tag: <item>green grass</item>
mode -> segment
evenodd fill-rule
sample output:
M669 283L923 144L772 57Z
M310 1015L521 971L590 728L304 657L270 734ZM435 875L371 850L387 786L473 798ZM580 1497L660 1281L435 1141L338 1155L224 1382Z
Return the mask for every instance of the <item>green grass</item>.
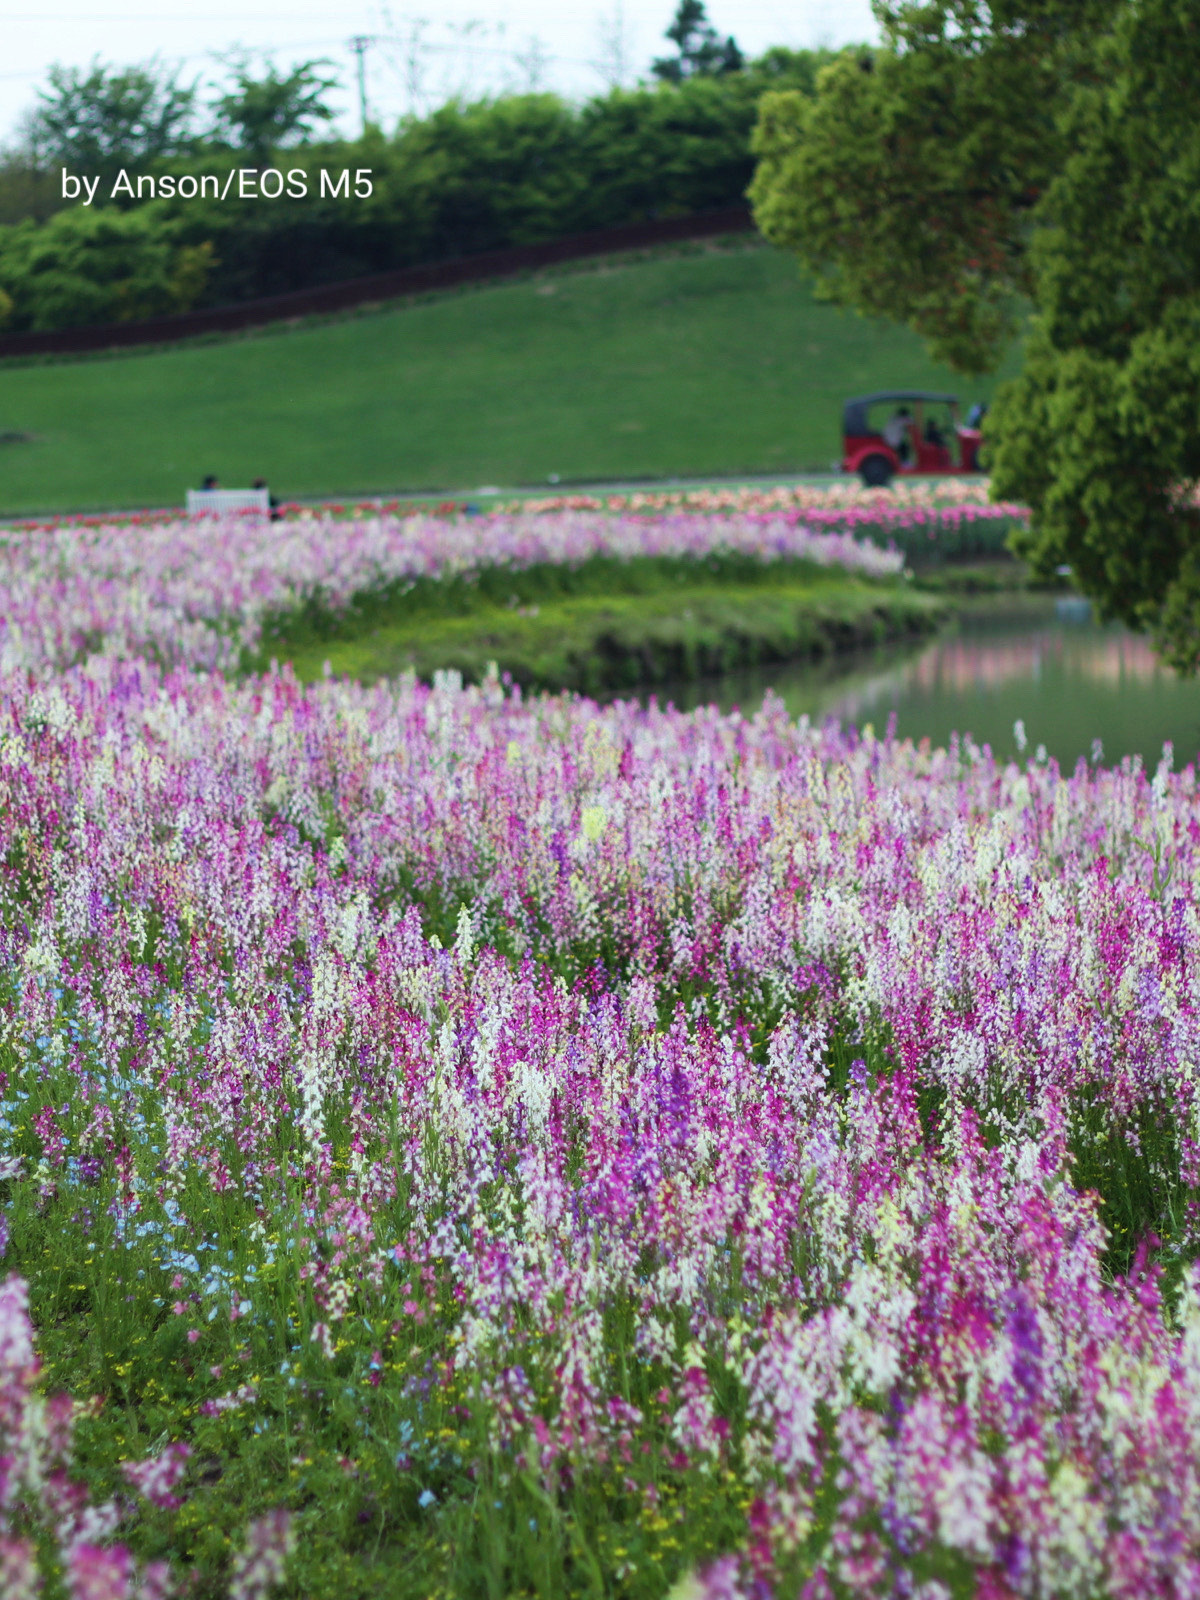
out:
M31 434L32 440L0 443L0 513L178 504L207 471L234 487L263 474L283 497L331 496L546 481L788 472L828 468L839 452L840 405L848 395L893 386L953 388L965 399L989 393L989 384L967 384L930 362L917 338L899 326L870 322L815 302L790 256L750 243L622 260L444 295L327 322L110 357L6 366L0 388L0 433Z
M1032 593L1074 593L1069 576L1059 575L1046 580L1035 578L1024 561L998 555L990 558L949 561L942 565L919 568L916 572L916 585L919 590L953 599Z
M827 656L835 651L929 631L942 613L938 602L893 580L866 580L801 561L765 564L749 557L720 552L703 559L648 558L624 561L599 556L576 567L490 568L468 578L400 584L359 596L337 612L318 600L269 620L260 653L248 666L261 667L271 657L290 660L300 679L311 682L329 665L335 673L367 682L411 669L426 680L439 670L456 669L468 680L481 680L491 662L527 689L573 689L588 693L633 689L761 664Z

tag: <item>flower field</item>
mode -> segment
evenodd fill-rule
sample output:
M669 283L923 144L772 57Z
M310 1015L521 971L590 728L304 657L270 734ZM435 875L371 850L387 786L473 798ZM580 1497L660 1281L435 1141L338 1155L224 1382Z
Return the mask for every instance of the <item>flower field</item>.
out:
M261 642L264 619L316 599L335 610L363 593L398 584L552 565L576 566L600 556L620 561L659 558L695 563L720 550L762 563L801 562L871 577L897 576L903 557L841 531L813 532L793 514L618 516L576 511L555 517L501 514L485 518L379 514L351 519L307 514L278 524L259 517L167 519L151 523L59 523L21 530L0 543L0 670L65 666L97 651L116 656L147 655L163 663L229 670Z
M0 1593L24 1596L608 1596L718 1600L1177 1597L1200 1594L1199 960L1200 837L1195 769L1001 764L968 742L945 750L787 720L776 701L749 718L511 692L500 682L298 683L288 668L234 680L218 673L280 595L479 557L450 524L351 524L342 549L318 519L285 529L286 559L251 526L53 532L6 549L0 716L0 1178ZM601 531L585 514L495 523L502 560L565 559ZM778 524L727 517L769 555ZM611 537L693 538L671 518Z

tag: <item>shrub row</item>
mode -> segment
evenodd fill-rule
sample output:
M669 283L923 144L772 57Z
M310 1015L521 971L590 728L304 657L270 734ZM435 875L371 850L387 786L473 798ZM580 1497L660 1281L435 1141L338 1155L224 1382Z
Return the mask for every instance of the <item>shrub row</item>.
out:
M361 139L278 151L277 168L306 173L305 198L236 198L237 183L226 198L130 199L104 192L91 207L74 204L42 222L30 219L0 229L0 322L12 331L82 326L242 301L390 269L526 244L647 219L684 215L740 201L753 171L748 142L761 92L780 83L812 89L821 53L776 51L743 73L612 93L576 107L550 94L514 96L471 105L451 103L425 118L405 121L392 138L370 128ZM221 177L248 159L227 148L211 147L186 160L163 164L156 172ZM371 195L323 195L319 171L370 171Z

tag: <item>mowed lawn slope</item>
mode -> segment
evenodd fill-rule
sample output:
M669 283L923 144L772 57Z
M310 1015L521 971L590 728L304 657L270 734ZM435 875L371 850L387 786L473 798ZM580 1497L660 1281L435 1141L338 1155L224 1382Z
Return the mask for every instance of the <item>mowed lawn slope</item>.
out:
M791 258L758 243L606 263L445 295L333 321L142 353L0 369L0 433L33 435L29 442L0 442L0 513L180 504L185 487L213 471L229 486L264 475L283 497L330 496L432 489L614 478L774 473L828 468L839 451L839 406L849 394L891 386L953 388L966 400L989 387L967 384L929 362L919 341L903 329L857 318L816 302Z

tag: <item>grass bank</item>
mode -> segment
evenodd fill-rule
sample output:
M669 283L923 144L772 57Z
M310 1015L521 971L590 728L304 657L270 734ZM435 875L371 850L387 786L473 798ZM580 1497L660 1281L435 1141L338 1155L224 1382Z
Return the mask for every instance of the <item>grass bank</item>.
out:
M753 242L629 260L612 260L307 325L98 359L5 367L0 433L25 436L0 444L0 513L177 505L206 472L237 486L263 474L282 497L345 496L483 485L764 474L828 468L840 451L840 407L847 396L886 387L928 387L987 397L991 384L965 386L928 359L919 340L903 328L862 319L817 302L790 257Z
M1035 577L1024 561L1001 555L989 559L973 561L952 561L940 566L929 566L918 570L915 575L916 586L922 591L952 599L966 599L1027 593L1071 593L1074 587L1069 574L1056 575L1046 580Z
M525 688L611 692L778 662L823 658L840 651L929 632L945 613L941 601L898 582L860 579L806 562L770 563L724 553L702 560L646 557L628 562L599 557L575 567L490 568L473 577L395 585L358 597L347 607L334 611L316 598L302 609L271 618L253 667L272 657L287 659L304 682L320 677L327 661L334 674L368 682L409 670L426 679L439 670L457 669L468 682L481 679L491 661Z

